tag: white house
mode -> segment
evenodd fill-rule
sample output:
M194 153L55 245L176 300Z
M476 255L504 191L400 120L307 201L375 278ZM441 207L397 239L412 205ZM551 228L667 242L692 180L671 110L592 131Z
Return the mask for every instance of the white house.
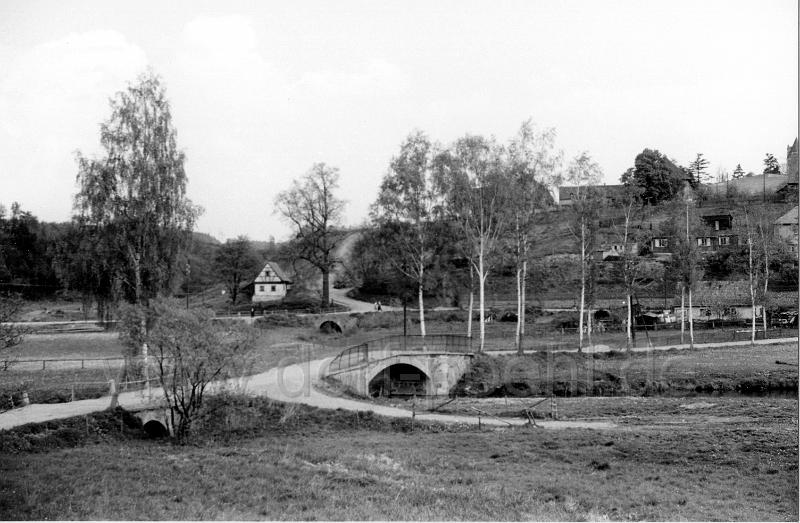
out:
M253 303L279 300L285 297L293 282L288 278L276 262L268 261L253 282L254 286L252 300Z

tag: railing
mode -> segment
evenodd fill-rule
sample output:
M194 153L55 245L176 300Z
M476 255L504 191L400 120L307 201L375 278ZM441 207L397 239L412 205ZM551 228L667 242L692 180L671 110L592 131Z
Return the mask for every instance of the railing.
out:
M472 339L463 335L443 334L432 334L427 336L415 335L407 336L399 335L382 338L365 342L359 345L345 349L331 361L328 368L329 372L337 372L359 366L373 359L379 359L385 357L386 353L399 352L429 352L433 353L442 352L472 353Z

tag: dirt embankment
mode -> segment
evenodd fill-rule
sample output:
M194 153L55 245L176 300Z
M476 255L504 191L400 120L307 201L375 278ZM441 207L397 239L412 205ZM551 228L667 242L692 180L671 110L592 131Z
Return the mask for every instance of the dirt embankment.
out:
M745 347L733 349L709 349L698 351L620 354L535 354L500 356L478 356L454 389L456 396L496 397L565 396L599 396L680 394L687 393L736 392L744 394L782 393L796 396L798 388L797 356L789 357L785 348L756 349Z

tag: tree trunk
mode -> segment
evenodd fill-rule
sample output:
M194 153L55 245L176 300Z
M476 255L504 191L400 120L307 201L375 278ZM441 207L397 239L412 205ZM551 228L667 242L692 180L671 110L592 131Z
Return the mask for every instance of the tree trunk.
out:
M681 345L685 344L685 324L686 320L685 299L685 294L686 290L685 285L681 285L681 336L680 341L681 339Z
M527 299L527 293L526 289L527 281L527 261L526 259L523 260L522 281L521 288L522 296L522 300L520 322L520 333L521 345L523 341L525 336L526 309ZM524 353L524 350L521 350L521 353ZM527 253L524 255L527 256Z
M479 352L483 352L485 339L485 292L484 256L483 251L483 240L481 240L481 249L479 255L479 267L478 271L479 281L479 308L480 312L479 316L480 322L480 339Z
M326 267L321 270L322 274L322 307L328 307L330 304L329 286L330 276L330 270Z
M467 337L470 338L472 337L472 323L473 319L474 297L474 269L470 261L470 277L469 300L468 310L467 333Z
M420 328L421 336L425 337L426 333L424 313L424 306L423 287L424 287L422 279L422 269L420 269L420 279L418 287L419 314L420 324Z
M579 321L579 342L578 353L582 352L583 344L585 297L586 277L585 258L585 251L586 247L585 240L585 226L583 222L581 224L581 291L580 298Z
M627 304L626 339L627 351L630 352L632 345L632 312L631 295L629 291L627 294Z
M518 267L516 275L517 297L517 318L515 334L515 347L518 353L522 355L521 344L521 321L522 317L521 308L522 299L521 282L522 278L521 275L521 271Z
M688 294L689 316L688 314L689 327L690 349L694 348L693 328L692 305L692 288L691 285L688 289Z

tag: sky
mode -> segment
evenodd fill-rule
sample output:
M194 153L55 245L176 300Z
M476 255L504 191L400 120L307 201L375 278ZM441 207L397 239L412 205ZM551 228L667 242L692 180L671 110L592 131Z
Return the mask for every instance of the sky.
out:
M381 180L404 138L417 128L444 145L470 132L509 141L525 119L557 130L557 145L568 159L586 150L603 169L605 183L615 183L644 148L655 148L686 166L700 152L709 160L711 173L737 167L760 174L766 152L785 162L787 148L798 134L798 9L797 0L682 0L370 1L70 1L0 0L0 203L8 209L15 200L43 221L69 221L76 187L76 150L90 156L100 154L99 125L110 116L109 100L149 67L164 79L180 147L187 154L188 196L205 210L196 227L222 240L242 235L258 241L287 239L291 229L274 210L274 197L320 161L341 170L339 196L347 201L345 225L364 224Z

